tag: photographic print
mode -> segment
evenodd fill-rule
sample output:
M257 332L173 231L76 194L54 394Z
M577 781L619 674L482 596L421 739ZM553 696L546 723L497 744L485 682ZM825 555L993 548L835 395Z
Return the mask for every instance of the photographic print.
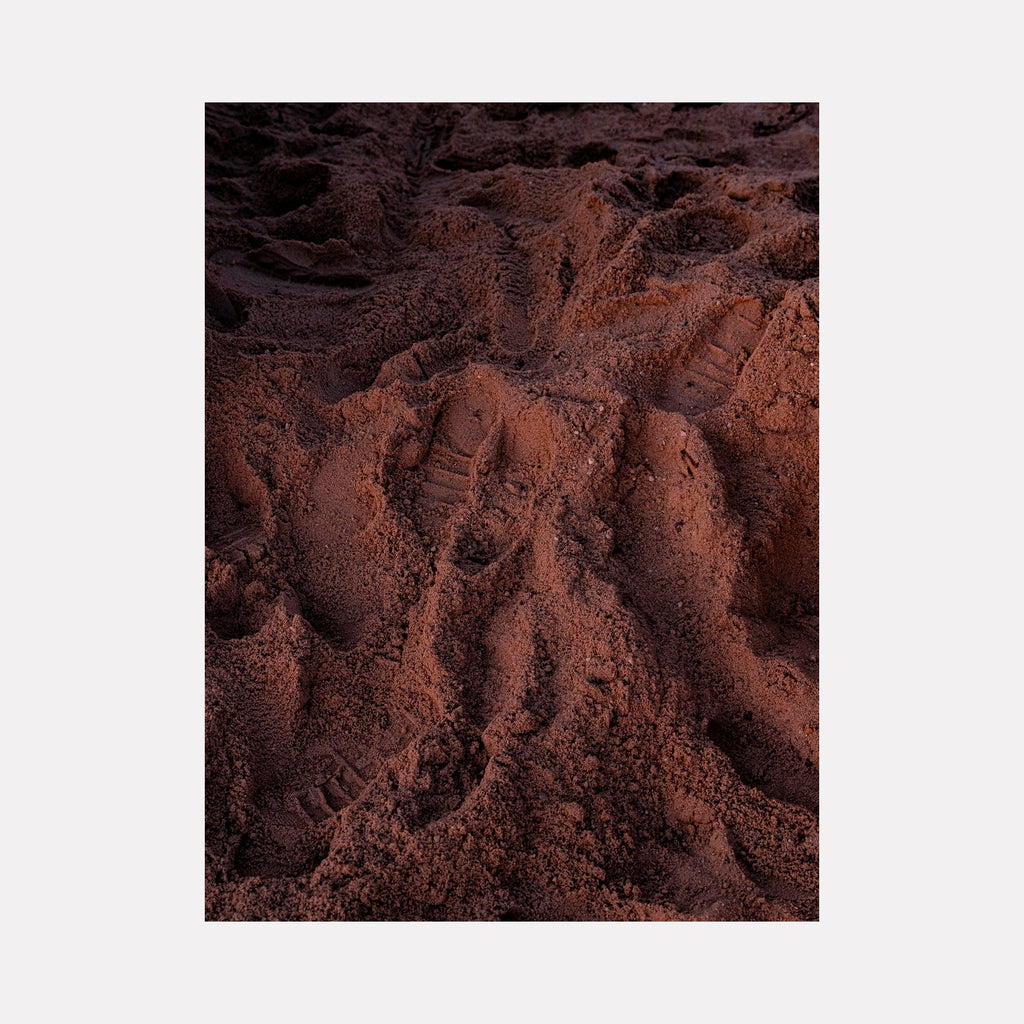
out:
M819 356L818 107L817 103L507 103L208 103L205 110L206 662L206 919L224 921L812 921L818 919L818 362Z

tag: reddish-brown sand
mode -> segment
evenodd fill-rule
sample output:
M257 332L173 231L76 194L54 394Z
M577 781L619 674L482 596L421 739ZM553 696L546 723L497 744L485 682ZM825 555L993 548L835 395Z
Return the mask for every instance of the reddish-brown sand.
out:
M814 104L251 105L207 107L206 915L217 920L814 920L818 913L818 110Z

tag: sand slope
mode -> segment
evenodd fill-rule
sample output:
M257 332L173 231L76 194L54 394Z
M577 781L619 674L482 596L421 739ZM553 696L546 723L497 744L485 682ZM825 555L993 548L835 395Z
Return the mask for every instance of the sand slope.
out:
M320 105L207 107L207 918L216 919L720 920L817 918L818 787L817 581L818 117L816 105Z

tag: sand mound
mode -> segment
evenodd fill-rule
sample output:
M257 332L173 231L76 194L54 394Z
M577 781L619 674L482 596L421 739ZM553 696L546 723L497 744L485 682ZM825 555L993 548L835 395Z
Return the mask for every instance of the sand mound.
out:
M207 917L213 919L814 919L817 915L817 581L818 115L815 105L319 105L207 107Z

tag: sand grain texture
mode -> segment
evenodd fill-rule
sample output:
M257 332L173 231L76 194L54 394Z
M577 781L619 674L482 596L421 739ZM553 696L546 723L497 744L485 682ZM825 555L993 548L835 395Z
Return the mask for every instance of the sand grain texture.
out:
M279 105L207 106L206 916L215 920L813 920L818 916L818 112L815 104Z

